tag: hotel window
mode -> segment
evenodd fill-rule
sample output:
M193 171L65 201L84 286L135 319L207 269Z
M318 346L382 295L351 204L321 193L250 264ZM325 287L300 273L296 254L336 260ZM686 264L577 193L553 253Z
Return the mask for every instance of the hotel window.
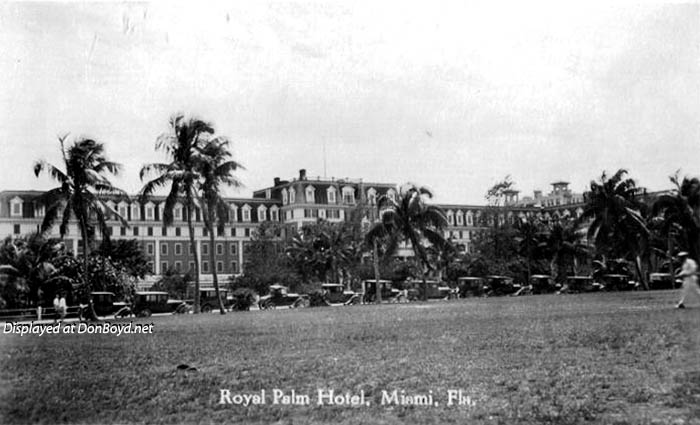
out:
M354 204L355 201L354 196L354 189L351 187L344 187L342 190L343 203L348 204Z
M326 217L329 219L339 219L340 217L340 210L333 209L331 210L327 210L326 213Z
M237 244L235 243L231 243L230 246L230 254L232 255L236 255L237 251Z
M174 246L174 254L177 255L181 255L182 253L182 244L180 243L176 243Z
M152 243L148 243L146 246L147 250L147 254L149 255L153 255L154 253L154 244Z
M209 273L209 262L207 261L203 261L202 264L202 273Z
M147 220L154 220L154 207L151 205L147 205L145 209L146 219Z
M472 226L473 224L473 214L470 212L468 212L466 216L466 222L468 226Z
M175 235L179 237L180 235L181 237L181 228L177 227L175 229Z
M209 247L208 243L202 243L202 255L209 255Z
M230 231L230 235L231 237L235 237L236 235L236 230L235 228L231 228Z
M244 232L245 237L250 237L250 228L246 228L245 227Z
M165 243L161 243L161 255L167 255L168 253L168 245Z
M334 204L337 202L336 197L336 191L335 187L330 186L327 190L328 203L330 204Z
M153 227L148 227L147 230L147 235L149 236L153 236Z
M122 236L126 236L126 227L121 227L120 230L120 235Z
M121 205L120 203L119 208L119 214L124 220L128 220L127 207L126 205Z
M140 208L139 204L132 204L131 207L131 220L138 220L139 218Z
M223 255L224 253L223 244L219 243L216 246L216 251L217 255Z
M279 221L278 210L276 209L271 209L270 212L270 220L273 221Z
M173 210L173 216L174 220L176 220L180 221L183 219L182 216L182 211L183 211L182 207L178 206L176 206Z
M168 269L168 263L166 262L162 262L161 265L161 274L164 274Z
M224 229L219 227L217 227L217 236L219 237L223 237L224 235Z
M281 193L282 195L282 201L283 205L286 205L288 202L288 194L287 189L282 189Z
M161 232L162 236L167 236L167 229L166 227L162 227L162 231Z
M234 261L234 262L231 263L231 272L234 273L238 273L238 263Z
M193 247L194 246L188 243L188 247L189 247L188 251L190 255L194 254Z
M216 264L217 273L223 273L224 269L223 264L223 262L219 261Z
M250 213L251 207L246 204L246 205L243 206L242 211L242 218L244 222L250 222L251 220L251 215Z
M263 206L260 206L258 209L258 222L261 222L266 220L266 212L267 208Z
M208 229L205 227L203 227L202 230L202 236L206 237L207 235L208 237Z
M295 188L291 187L290 186L289 195L289 203L295 203L295 194L296 196Z
M230 203L229 216L229 221L232 222L236 222L238 219L237 209L236 205L232 203L231 205Z
M304 217L307 218L317 218L318 216L318 210L314 209L304 209Z
M464 217L462 211L458 211L456 215L456 219L457 225L462 226L464 223Z
M447 212L446 217L449 225L454 225L454 216L452 211L450 210L448 211Z
M21 228L19 224L15 224L13 227L13 230L14 234L20 234L21 232Z
M377 198L377 194L375 189L374 188L370 188L367 192L367 201L369 205L376 205Z
M315 203L315 188L312 186L308 186L305 188L306 202L307 203Z
M35 208L35 216L38 217L43 217L45 214L45 209L44 205L40 205Z
M180 261L175 261L174 265L175 271L180 272L181 272L182 268L182 262Z
M191 260L188 264L188 271L194 271L195 267L195 263L192 261Z
M133 229L133 236L139 236L139 230L138 226L134 226Z

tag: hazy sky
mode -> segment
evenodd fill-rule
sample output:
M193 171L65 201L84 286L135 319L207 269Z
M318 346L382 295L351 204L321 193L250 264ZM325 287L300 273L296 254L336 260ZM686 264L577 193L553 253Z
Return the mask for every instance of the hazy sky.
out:
M273 177L292 178L304 167L310 176L324 175L323 148L326 144L327 175L385 182L413 181L434 188L438 202L482 203L486 188L509 173L524 196L539 188L548 191L550 182L565 179L579 192L603 171L626 167L640 184L654 190L669 187L667 176L682 168L683 174L700 175L700 4L657 4L517 3L407 2L246 2L215 4L200 1L185 3L4 3L0 7L0 144L0 189L46 189L53 186L47 178L35 179L31 169L35 159L60 160L56 136L65 132L92 137L105 143L111 159L125 164L124 175L115 182L132 193L141 187L137 172L145 162L160 162L165 158L153 150L156 136L167 129L168 117L179 110L213 122L218 133L232 138L236 158L248 168L239 175L247 187L230 195L245 196L272 183Z

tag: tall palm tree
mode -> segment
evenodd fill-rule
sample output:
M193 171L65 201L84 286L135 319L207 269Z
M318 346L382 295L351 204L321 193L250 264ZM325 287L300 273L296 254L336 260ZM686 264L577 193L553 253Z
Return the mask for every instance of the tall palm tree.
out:
M103 238L108 240L109 236L106 220L109 215L117 217L124 226L128 225L125 219L105 202L107 198L128 199L126 192L114 186L108 179L108 175L118 176L122 165L108 160L105 154L104 145L91 139L79 139L66 149L65 142L67 135L59 138L65 171L43 160L37 161L34 166L34 172L37 177L44 171L61 185L41 195L39 200L45 207L45 215L40 228L42 233L49 231L60 217L61 221L59 228L60 236L64 237L68 230L68 225L71 219L76 218L81 234L83 249L83 280L85 285L89 286L88 277L89 241L95 237L95 226L99 227Z
M637 274L644 287L648 287L642 268L641 258L646 248L649 232L642 214L643 205L638 198L639 191L634 180L626 177L627 170L621 169L609 178L603 172L600 183L591 181L591 191L587 194L586 205L580 220L590 220L588 231L588 240L593 242L597 251L601 254L616 258L633 256Z
M199 263L194 231L193 216L200 203L199 184L201 180L201 174L198 170L200 151L214 133L214 129L211 124L199 119L193 118L186 119L183 114L175 114L169 121L170 131L162 134L158 137L155 145L156 149L164 152L169 159L170 163L155 163L144 165L141 170L140 177L142 181L152 174L156 177L144 184L139 195L140 202L146 202L156 190L169 186L170 188L164 204L162 218L164 226L171 226L173 222L173 211L178 200L183 199L186 218L188 227L191 250L194 262L195 291L194 296L194 313L200 313L200 282Z
M200 162L199 167L202 179L201 184L201 191L204 222L209 234L210 242L210 263L212 267L213 284L219 304L221 314L225 314L225 309L220 293L217 274L215 252L215 230L223 231L223 227L229 212L230 208L223 198L221 192L222 186L227 186L237 188L241 186L240 181L232 173L238 169L243 167L237 162L231 159L232 155L229 149L229 141L223 137L215 137L205 144L200 151Z
M652 217L659 217L663 220L660 224L662 234L666 236L669 243L669 248L674 235L680 237L679 243L683 246L687 246L690 256L697 261L700 260L700 181L696 178L689 179L685 176L681 181L677 173L669 178L676 187L670 194L660 196L653 205L652 212Z
M527 278L526 282L530 282L532 263L539 252L546 246L544 230L542 225L537 219L533 218L527 219L520 219L516 221L515 229L517 233L515 239L518 248L519 254L525 257L527 269Z
M428 204L425 199L432 198L432 192L427 188L409 183L399 188L397 199L384 196L380 197L378 201L381 222L387 232L386 255L390 255L394 253L400 242L406 242L410 243L419 263L423 266L423 297L427 297L427 273L433 269L426 247L423 243L424 239L433 246L442 246L446 243L443 230L448 224L445 213L440 207Z

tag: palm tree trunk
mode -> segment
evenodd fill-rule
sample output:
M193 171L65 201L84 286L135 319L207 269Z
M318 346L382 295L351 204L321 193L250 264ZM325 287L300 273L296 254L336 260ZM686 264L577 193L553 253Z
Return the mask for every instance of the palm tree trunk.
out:
M423 268L422 275L422 283L423 289L422 300L427 302L428 298L428 293L427 276L427 272L425 268Z
M197 252L195 238L195 232L194 227L192 221L192 209L189 201L186 206L187 220L189 234L190 244L194 261L194 275L195 282L194 305L194 314L200 313L200 288L199 265Z
M649 289L648 284L644 275L642 269L641 259L639 255L636 255L635 260L635 265L636 271L644 289L647 290Z
M88 314L91 320L97 320L97 315L94 308L90 294L89 275L89 246L87 230L87 224L85 219L81 219L80 222L81 232L83 247L83 276L85 296L87 297L87 302L89 310Z
M380 283L379 260L378 249L378 244L376 238L373 241L373 260L375 280L375 300L377 303L381 303L382 299Z
M226 312L221 296L218 281L218 277L216 269L216 263L215 252L214 248L215 244L214 229L209 229L210 239L210 262L212 266L212 273L213 283L220 310L220 314L224 315Z

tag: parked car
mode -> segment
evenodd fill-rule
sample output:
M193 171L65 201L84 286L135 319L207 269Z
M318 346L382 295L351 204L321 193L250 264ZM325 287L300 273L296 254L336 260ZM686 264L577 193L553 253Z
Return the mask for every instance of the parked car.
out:
M621 274L606 274L602 276L602 282L606 290L611 291L620 291L633 290L638 289L640 283L630 280L629 276Z
M200 288L200 311L203 313L209 313L215 309L219 309L219 302L216 295L216 291L214 287L210 288ZM222 300L225 309L229 309L231 302L228 298L228 289L219 288Z
M497 276L487 276L485 277L487 289L486 296L492 296L511 295L517 292L522 286L514 283L513 278L506 276Z
M301 307L305 307L309 306L309 300L307 296L295 293L288 292L288 287L276 284L269 287L269 294L260 298L258 305L261 310L269 309L273 309L279 306L287 306L291 308Z
M666 289L678 289L682 285L682 281L672 276L668 273L651 273L649 279L649 288L653 290Z
M594 281L592 277L588 276L568 276L566 281L566 285L560 290L561 293L568 292L574 293L583 292L594 292L602 290L605 287L599 283Z
M111 315L115 313L128 305L126 302L120 301L115 301L115 294L112 292L101 292L96 291L90 293L95 313L99 316L104 316Z
M324 295L324 299L330 304L342 304L347 305L359 303L361 302L361 294L355 292L351 290L347 290L344 285L337 283L325 283L321 285Z
M458 294L458 290L450 287L444 282L432 280L427 280L424 285L423 280L414 280L407 284L417 289L418 297L422 299L423 292L426 291L425 298L428 299L450 299L457 298Z
M383 301L388 301L398 296L402 292L398 289L393 287L392 282L388 280L379 280L381 295ZM372 303L376 301L376 289L377 285L375 280L365 280L363 283L363 303Z
M132 308L133 314L140 317L148 317L155 313L175 313L187 311L189 308L183 300L178 300L170 299L167 292L151 291L145 291L143 292L136 292L134 295L134 300Z
M470 297L479 297L484 295L487 288L485 285L485 280L480 277L461 277L457 279L458 285L458 292L459 296L463 298Z

